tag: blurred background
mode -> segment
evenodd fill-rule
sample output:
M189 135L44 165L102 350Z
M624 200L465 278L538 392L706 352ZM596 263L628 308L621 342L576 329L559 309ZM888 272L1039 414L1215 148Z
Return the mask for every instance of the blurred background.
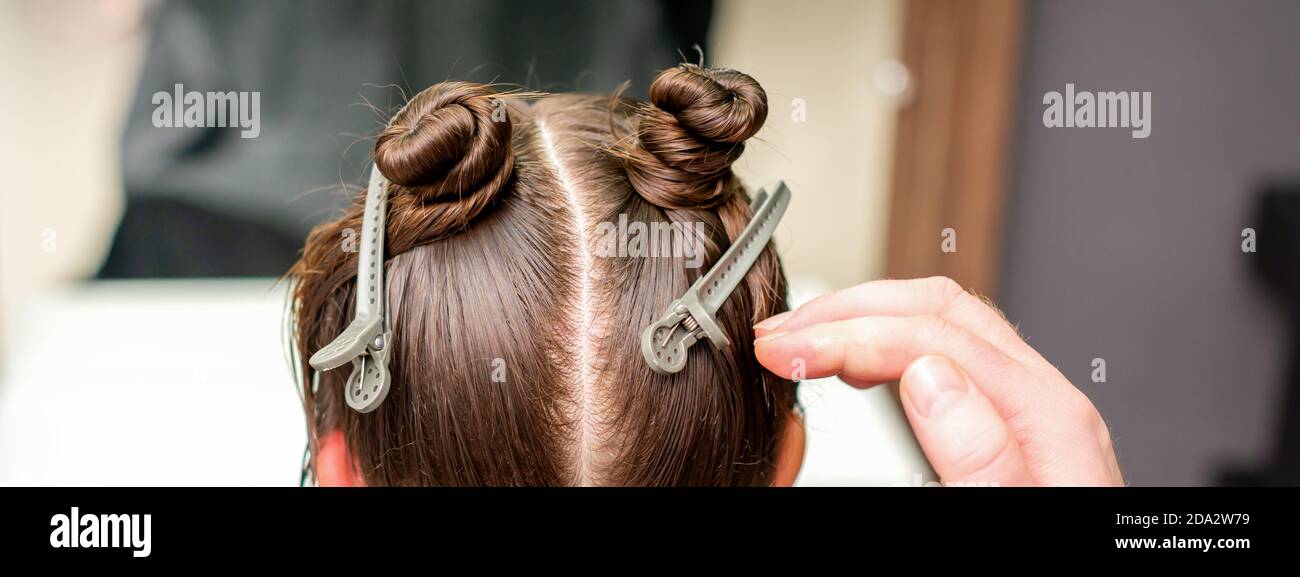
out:
M284 286L277 284L310 229L346 203L342 187L361 183L375 133L405 96L446 78L523 84L535 90L609 92L627 79L631 95L644 96L654 74L684 59L735 68L756 77L768 92L771 116L735 168L753 186L784 178L797 196L776 236L797 302L875 278L947 275L996 301L1032 344L1095 402L1111 428L1125 477L1134 485L1300 485L1300 75L1300 3L1292 1L815 0L415 1L0 0L0 57L6 85L0 92L0 330L0 484L111 485L295 485L306 434L283 343ZM801 386L810 442L799 484L918 485L933 479L887 386L858 392L830 378ZM1081 90L1151 92L1150 136L1132 139L1129 129L1045 127L1046 94ZM192 91L258 94L259 129L159 127L157 93L171 93Z

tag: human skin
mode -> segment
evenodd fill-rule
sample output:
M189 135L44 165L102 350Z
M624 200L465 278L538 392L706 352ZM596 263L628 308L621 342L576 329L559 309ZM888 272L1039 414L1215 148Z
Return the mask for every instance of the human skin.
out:
M756 325L755 353L760 363L780 377L808 379L835 376L858 388L899 380L904 410L923 451L944 484L1015 485L1123 485L1107 426L1090 400L1024 340L996 309L945 277L923 279L873 281L822 296L794 310L770 318Z

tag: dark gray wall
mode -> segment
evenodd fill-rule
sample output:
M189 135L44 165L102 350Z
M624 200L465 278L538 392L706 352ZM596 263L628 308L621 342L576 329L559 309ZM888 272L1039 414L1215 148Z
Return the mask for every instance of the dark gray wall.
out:
M1197 485L1214 483L1225 465L1265 460L1272 449L1272 432L1278 415L1288 327L1256 281L1240 246L1242 229L1251 223L1256 184L1274 176L1300 177L1300 1L1247 1L1035 1L1029 9L1001 303L1033 345L1094 400L1111 427L1126 477L1133 485ZM1064 90L1067 82L1086 90L1152 91L1152 134L1145 140L1132 139L1127 129L1043 127L1043 93ZM1092 358L1106 359L1107 383L1090 382Z

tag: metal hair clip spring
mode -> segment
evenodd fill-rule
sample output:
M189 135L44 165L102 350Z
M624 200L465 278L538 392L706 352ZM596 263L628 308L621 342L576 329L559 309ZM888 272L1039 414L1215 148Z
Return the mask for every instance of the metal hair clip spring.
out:
M355 298L355 315L350 325L329 344L314 354L309 361L310 365L319 371L329 370L351 362L354 368L345 386L345 397L348 405L359 412L367 413L376 409L388 395L391 378L387 365L392 347L384 286L384 235L386 230L387 181L377 167L372 168L370 181L364 206L360 243Z
M763 189L757 193L752 203L754 214L750 222L713 267L696 281L682 296L671 303L663 317L646 328L642 335L641 350L648 365L658 374L665 375L677 373L684 368L689 348L705 337L718 349L728 348L731 344L714 317L718 310L743 279L771 238L790 201L790 191L784 182L778 182L770 196Z

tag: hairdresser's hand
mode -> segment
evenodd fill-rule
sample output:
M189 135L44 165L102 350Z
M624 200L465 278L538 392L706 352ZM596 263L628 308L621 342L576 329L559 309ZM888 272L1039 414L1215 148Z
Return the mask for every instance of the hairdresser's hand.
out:
M904 410L925 453L944 483L995 483L1001 485L1119 485L1123 483L1106 426L1092 403L1043 357L1030 347L995 309L944 277L913 280L871 282L823 296L795 310L766 320L757 326L756 357L770 370L789 379L802 369L804 379L836 375L859 388L900 379Z

